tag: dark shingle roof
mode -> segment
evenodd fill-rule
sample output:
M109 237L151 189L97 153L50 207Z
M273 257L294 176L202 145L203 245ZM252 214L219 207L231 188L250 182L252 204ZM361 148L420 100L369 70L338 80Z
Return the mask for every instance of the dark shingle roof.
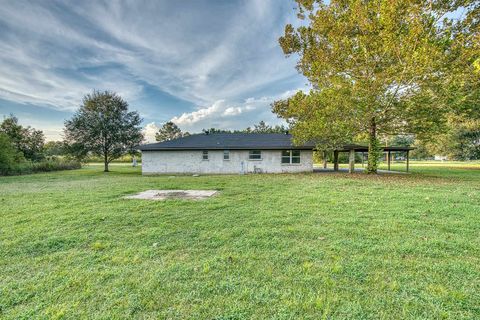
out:
M283 149L306 149L310 150L314 148L314 144L307 144L300 146L294 146L292 142L292 137L290 134L270 133L263 134L261 133L217 133L213 134L197 134L173 140L139 146L139 149L143 151L168 150L212 150L217 149L221 150L226 149L231 150L274 149L280 150Z

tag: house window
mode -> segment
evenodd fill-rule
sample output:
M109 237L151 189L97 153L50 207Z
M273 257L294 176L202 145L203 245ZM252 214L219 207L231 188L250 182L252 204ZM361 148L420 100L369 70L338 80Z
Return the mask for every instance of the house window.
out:
M300 150L284 150L283 152L282 150L281 163L284 164L299 164L300 162Z
M209 159L208 155L208 151L207 150L203 150L205 151L202 151L202 160L207 160Z
M282 150L282 154L281 163L284 164L289 164L291 159L291 150L284 150L283 152Z
M292 159L291 163L298 164L300 163L300 150L292 150L291 154L292 154L291 160Z
M226 160L230 160L229 151L230 150L224 150L223 155L223 159Z
M253 150L249 151L249 160L259 160L263 159L261 157L261 151L259 150Z

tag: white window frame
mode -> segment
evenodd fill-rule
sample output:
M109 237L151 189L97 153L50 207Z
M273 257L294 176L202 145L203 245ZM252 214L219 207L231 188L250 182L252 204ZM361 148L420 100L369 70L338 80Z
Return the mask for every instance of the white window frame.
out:
M249 160L252 161L261 161L262 159L262 150L249 150ZM254 152L257 151L259 152L259 158L252 158L253 152Z
M202 153L202 161L208 161L209 159L209 154L208 150L203 150ZM206 155L206 159L205 157Z
M281 164L284 165L297 165L301 164L301 151L299 150L295 150L282 150L281 153ZM288 157L283 155L283 151L284 152L287 151L289 152L289 157L288 155L289 162L283 162L283 159ZM293 156L293 153L294 151L298 151L299 155L297 156ZM293 158L298 158L299 160L299 162L293 162Z

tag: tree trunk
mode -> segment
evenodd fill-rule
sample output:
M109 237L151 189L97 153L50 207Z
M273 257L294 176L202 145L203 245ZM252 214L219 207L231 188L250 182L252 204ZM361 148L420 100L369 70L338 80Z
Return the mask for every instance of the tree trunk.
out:
M377 172L378 160L378 143L376 129L376 122L375 117L372 117L370 121L369 136L369 141L368 160L367 169L366 173L372 173L376 174Z
M109 168L108 165L109 165L108 161L108 157L106 153L104 153L104 172L109 172Z
M349 173L354 173L355 171L355 150L353 149L349 151Z
M334 161L333 159L334 163L334 171L339 171L339 167L338 152L337 150L334 150L334 157L333 155Z

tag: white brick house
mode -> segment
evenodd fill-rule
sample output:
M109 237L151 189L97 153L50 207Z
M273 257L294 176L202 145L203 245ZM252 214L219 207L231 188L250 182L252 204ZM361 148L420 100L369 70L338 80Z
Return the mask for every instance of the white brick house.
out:
M313 172L313 144L298 146L293 146L290 134L263 134L221 133L217 134L199 134L168 141L140 146L142 157L142 174L149 174L200 173L221 174L266 173L299 172Z

